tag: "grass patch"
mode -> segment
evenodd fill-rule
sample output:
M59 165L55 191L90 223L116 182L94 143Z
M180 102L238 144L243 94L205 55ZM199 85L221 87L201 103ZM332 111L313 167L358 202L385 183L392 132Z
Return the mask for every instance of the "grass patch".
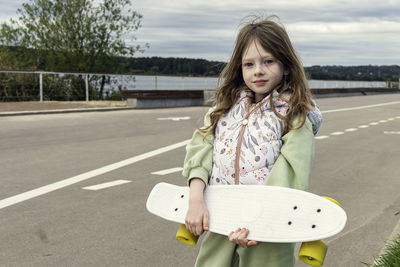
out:
M367 266L372 267L400 267L400 235L397 236L397 237L388 244L385 250L381 255L376 258L374 263L372 265L366 264Z

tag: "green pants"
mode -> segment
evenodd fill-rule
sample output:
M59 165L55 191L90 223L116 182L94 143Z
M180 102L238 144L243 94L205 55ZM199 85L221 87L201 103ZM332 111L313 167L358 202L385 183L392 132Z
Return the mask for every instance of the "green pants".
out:
M294 252L295 244L291 243L261 243L257 246L248 248L243 248L229 241L227 236L217 234L208 232L203 241L196 262L195 267L294 267Z

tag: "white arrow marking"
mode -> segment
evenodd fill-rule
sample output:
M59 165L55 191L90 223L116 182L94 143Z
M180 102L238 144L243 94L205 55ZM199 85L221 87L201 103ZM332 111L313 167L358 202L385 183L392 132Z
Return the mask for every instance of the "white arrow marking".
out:
M159 120L168 120L177 121L184 120L188 120L191 118L188 116L184 117L174 117L160 118L156 119Z

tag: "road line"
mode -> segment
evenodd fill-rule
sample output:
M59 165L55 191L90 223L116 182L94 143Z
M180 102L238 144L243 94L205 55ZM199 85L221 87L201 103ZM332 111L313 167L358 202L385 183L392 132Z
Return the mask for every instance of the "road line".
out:
M150 173L152 174L157 175L165 175L173 173L182 171L184 169L181 167L175 167L177 168L173 168L159 171L155 172Z
M378 122L372 122L367 125L361 125L357 127L360 129L364 129L370 127L370 125L377 125L380 123L382 123L395 120L394 118L390 118L386 120L381 120ZM340 131L330 133L330 135L335 136L342 135L346 132L353 132L359 130L356 128L349 128L344 131L345 132ZM319 137L315 137L315 139L325 139L330 137L328 136L317 136ZM384 134L398 134L398 132L391 132L385 131ZM396 102L389 102L392 103L398 103ZM381 105L380 103L379 105ZM370 107L369 105L368 107ZM358 108L360 108L359 106Z
M346 132L353 132L359 130L356 128L349 128L344 131Z
M186 145L190 142L190 140L186 140L181 142L152 151L112 164L75 176L64 180L40 187L14 196L1 200L0 201L0 209L25 201L68 186L112 171L132 164L145 159L170 151ZM339 109L322 111L322 113L328 113L344 111L363 109L369 108L389 105L400 104L400 101L396 101L394 102L390 102L379 104ZM329 138L329 136L319 136L314 139L324 139ZM187 117L183 117L182 119L187 119ZM396 118L400 118L400 116L396 116Z
M85 187L82 188L82 189L95 191L111 187L123 184L129 183L132 181L126 180L117 180L113 181L96 185Z
M399 134L400 136L400 131L384 131L384 134Z
M168 120L177 121L184 120L188 120L191 118L188 116L184 116L186 117L174 117L160 118L156 119L159 120Z
M115 170L132 164L145 159L179 148L188 144L190 140L186 140L181 142L151 151L122 161L99 168L67 179L47 185L13 196L2 200L0 200L0 209L25 201L65 187L98 176Z
M337 109L331 110L321 111L321 113L327 113L336 112L345 111L354 110L370 108L376 107L389 105L400 104L400 101L396 101L394 102L390 102L379 104L370 105L362 106L347 108Z

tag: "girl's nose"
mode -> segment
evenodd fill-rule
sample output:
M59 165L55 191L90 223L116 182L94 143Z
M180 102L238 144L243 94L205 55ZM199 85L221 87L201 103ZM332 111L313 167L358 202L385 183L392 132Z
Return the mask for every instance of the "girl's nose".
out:
M266 74L265 73L265 69L264 69L265 67L261 64L256 64L255 69L255 73L253 74L258 75Z

